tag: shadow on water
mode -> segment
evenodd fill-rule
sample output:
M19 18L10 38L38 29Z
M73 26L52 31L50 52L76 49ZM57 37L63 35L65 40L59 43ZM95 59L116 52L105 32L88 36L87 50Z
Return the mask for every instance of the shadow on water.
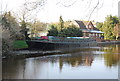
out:
M57 55L56 53L49 55L50 54L46 54L46 56L36 57L20 59L5 59L4 58L2 68L3 66L3 79L60 79L60 78L64 79L69 78L67 79L74 78L78 79L85 78L89 78L87 79L94 78L95 75L97 79L98 78L113 78L113 79L117 77L116 68L117 70L118 63L120 60L120 45L107 45L109 46L95 47L84 48L74 49L68 49L60 50L63 52L59 52ZM100 75L103 74L104 76ZM102 67L102 71L101 69Z
M7 58L22 58L35 57L44 56L51 55L62 54L73 53L77 53L81 51L85 53L85 51L87 51L92 52L90 51L98 49L95 47L86 47L82 48L84 47L81 47L77 48L65 48L53 50L40 50L36 49L28 50L30 49L20 50L14 51L13 54L10 54L12 55Z

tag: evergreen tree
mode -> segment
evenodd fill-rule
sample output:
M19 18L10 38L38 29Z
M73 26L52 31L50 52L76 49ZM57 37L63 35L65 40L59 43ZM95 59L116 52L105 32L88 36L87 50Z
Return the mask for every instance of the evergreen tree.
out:
M30 35L28 33L29 29L27 28L27 24L23 19L21 23L20 22L21 26L21 33L24 35L25 39L25 40L29 40L31 38L27 37Z
M56 27L53 25L49 26L51 27L49 31L48 32L48 36L58 36L58 32L57 27Z
M63 29L62 32L59 33L58 36L63 37L82 37L83 35L82 31L74 25L70 25L70 26Z
M61 15L59 21L60 31L62 31L64 27L64 22L62 18L62 17Z

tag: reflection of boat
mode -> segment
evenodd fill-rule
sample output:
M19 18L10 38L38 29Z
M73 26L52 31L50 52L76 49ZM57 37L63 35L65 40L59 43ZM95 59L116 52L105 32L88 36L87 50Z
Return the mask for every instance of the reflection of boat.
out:
M97 43L94 39L90 38L86 38L76 37L61 37L47 36L42 36L38 38L34 38L33 40L28 40L26 41L29 47L29 48L36 49L44 49L42 50L47 49L47 50L60 48L63 47L61 48L65 47L64 48L79 47L92 46L98 45L97 44Z

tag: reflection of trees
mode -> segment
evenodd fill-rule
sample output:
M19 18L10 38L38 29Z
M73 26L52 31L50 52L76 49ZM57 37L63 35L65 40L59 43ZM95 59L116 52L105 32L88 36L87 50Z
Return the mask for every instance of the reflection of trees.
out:
M45 66L44 68L44 65L42 65L41 60L37 59L38 60L30 59L25 60L27 59L5 59L4 61L3 59L2 66L2 78L5 79L32 79L36 77L38 75L42 75L42 71L43 69L42 68L46 69L47 68L49 68Z
M102 51L106 54L103 54L104 59L105 63L105 65L109 67L113 66L117 66L120 60L120 52L119 48L120 50L120 45L111 45L103 47L100 49L93 49L86 51L88 52L83 52L85 53L78 56L74 56L74 55L69 57L65 57L59 58L59 64L60 70L61 70L64 64L68 64L72 66L72 67L85 66L91 66L93 59L93 54L90 53L90 51L94 51L94 50L98 51ZM82 52L87 50L85 49L86 50L82 50ZM88 54L89 51L90 54Z
M93 60L93 56L91 55L85 55L81 56L76 56L78 57L74 56L61 58L59 59L59 63L60 71L62 68L64 63L65 65L66 63L72 66L73 67L77 67L81 65L87 66L91 66Z
M19 78L32 78L37 77L38 74L40 76L37 78L41 77L42 73L45 72L46 72L47 75L47 71L53 70L54 69L47 67L50 65L51 68L51 64L56 64L52 67L54 67L58 68L56 65L57 64L59 63L59 67L61 71L64 65L68 65L72 67L87 66L91 66L94 59L95 58L99 61L102 61L103 59L101 60L101 58L102 58L100 53L104 52L106 54L103 54L104 62L105 60L105 65L109 67L116 66L117 66L117 65L120 60L120 45L110 45L112 46L103 47L99 49L98 48L96 49L91 48L89 49L83 49L81 48L80 50L76 50L72 51L73 52L67 55L67 52L66 55L63 53L65 55L60 55L59 57L59 55L43 57L36 59L9 59L3 60L2 66L3 68L2 76L3 74L3 79L8 79L12 78L10 79ZM99 54L94 55L94 51L100 52L99 53ZM99 55L100 57L98 60ZM95 60L94 62L96 62Z
M24 76L24 68L25 60L21 59L16 59L18 60L14 59L9 59L7 60L3 60L2 65L2 78L5 79L9 79L13 78L11 79L16 78L23 78Z
M119 48L120 50L120 45L113 45L109 47L112 49L104 49L103 51L107 53L103 55L105 60L105 65L110 67L114 65L117 65L120 60L120 53L119 55L120 51Z
M114 65L117 65L120 59L120 55L118 54L104 54L105 64L105 65L110 67Z

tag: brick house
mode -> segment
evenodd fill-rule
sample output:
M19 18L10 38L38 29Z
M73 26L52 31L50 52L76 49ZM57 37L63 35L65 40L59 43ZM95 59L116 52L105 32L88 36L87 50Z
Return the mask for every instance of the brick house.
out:
M83 33L83 37L87 37L96 38L101 38L102 34L103 34L105 33L101 31L94 26L97 24L94 23L93 25L93 22L89 21L84 21L74 20L72 23L81 29Z

